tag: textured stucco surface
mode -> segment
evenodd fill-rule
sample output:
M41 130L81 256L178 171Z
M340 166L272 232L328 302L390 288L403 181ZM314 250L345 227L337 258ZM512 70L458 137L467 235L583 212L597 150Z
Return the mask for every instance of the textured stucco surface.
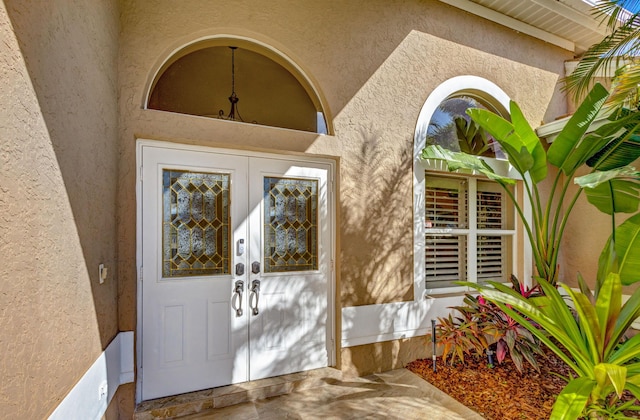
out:
M492 81L519 103L526 117L534 125L566 113L566 102L556 86L565 62L573 54L435 1L392 1L384 0L352 1L328 0L319 2L284 0L271 1L267 7L259 0L240 0L215 8L206 0L183 0L179 7L167 0L120 1L121 27L119 66L120 163L118 199L119 310L120 330L136 330L135 149L136 137L241 149L329 156L339 158L340 172L338 196L339 296L336 307L413 300L412 168L413 136L418 114L427 97L440 83L459 75L476 75ZM144 97L155 72L174 50L195 40L222 34L250 38L273 47L298 65L310 77L323 98L336 135L324 136L143 109ZM380 366L397 366L393 342L379 352L368 348L341 351L346 365L358 366L367 355Z
M0 270L0 412L3 418L22 419L47 417L97 358L117 332L117 289L115 280L117 139L116 71L118 20L116 4L107 0L30 2L8 0L0 3L0 207L0 252L4 258ZM98 263L106 264L111 274L103 286L97 286Z
M417 116L430 91L453 76L469 74L487 78L499 86L518 102L533 125L566 112L566 105L555 84L570 53L434 1L334 1L310 2L274 1L267 9L255 1L238 1L224 8L212 8L204 1L188 0L176 10L169 1L123 1L120 70L121 146L119 255L126 263L121 265L121 330L135 328L135 219L124 216L135 214L135 137L143 137L225 147L301 152L341 157L339 204L342 220L338 231L341 242L341 299L345 306L413 299L412 234L412 159L413 137ZM327 101L336 136L320 136L141 109L146 88L154 72L173 50L195 39L222 33L249 37L273 46L291 58L314 80Z
M362 376L387 371L404 367L410 362L419 359L430 358L433 354L430 340L430 336L421 336L412 338L381 342L373 344L357 346L342 349L341 353L342 363L342 372L347 375Z

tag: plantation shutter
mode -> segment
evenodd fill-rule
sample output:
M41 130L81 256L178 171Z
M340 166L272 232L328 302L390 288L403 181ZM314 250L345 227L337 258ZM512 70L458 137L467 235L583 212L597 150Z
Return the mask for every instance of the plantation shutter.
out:
M477 181L477 199L476 203L477 225L477 230L490 230L501 231L507 228L506 212L507 200L506 194L498 184L490 182ZM506 266L505 261L508 254L507 244L510 237L498 234L484 234L477 235L477 280L485 280L506 281Z
M466 229L468 224L468 212L467 183L463 179L432 177L426 179L425 198L425 246L425 269L426 281L429 288L449 287L452 281L466 280L466 247L467 233L459 232L460 229Z

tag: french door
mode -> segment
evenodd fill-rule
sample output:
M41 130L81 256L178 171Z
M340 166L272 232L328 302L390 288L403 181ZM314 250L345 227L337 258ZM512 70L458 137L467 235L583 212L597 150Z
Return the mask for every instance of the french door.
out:
M141 382L143 400L327 366L330 362L332 326L331 309L332 269L330 195L331 168L328 164L269 157L253 157L205 150L183 150L144 144L141 148L141 273Z

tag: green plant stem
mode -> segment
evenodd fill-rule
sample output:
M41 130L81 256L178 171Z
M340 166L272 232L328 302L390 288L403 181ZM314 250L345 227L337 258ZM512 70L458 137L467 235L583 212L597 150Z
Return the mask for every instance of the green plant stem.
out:
M537 269L539 270L541 265L542 257L534 239L534 235L533 234L530 226L518 202L512 192L506 185L500 184L506 192L514 205L518 214L519 215L527 233L528 238L533 251Z
M534 226L539 226L540 224L541 210L539 197L539 193L537 189L536 184L532 182L528 182L525 178L526 174L520 174L523 179L522 183L525 185L525 189L527 193L532 210L533 220ZM539 243L541 239L539 230L535 230L538 235L536 242ZM511 197L512 201L517 204L517 200L512 196ZM535 247L536 244L532 241L531 242L532 247ZM530 184L533 184L533 192Z
M610 194L612 203L611 219L612 223L611 230L612 231L611 238L612 243L615 244L616 227L615 218L615 213L616 205L614 191L613 186L611 181L609 181L608 184L610 190Z
M563 174L561 170L559 170L554 179L547 203L544 217L542 221L543 222L542 229L538 229L540 234L546 238L541 240L542 243L540 244L541 248L545 250L545 255L548 255L549 250L548 249L549 226L549 222L551 214L551 207L553 202L553 198L558 187L558 183L560 182L560 179ZM547 273L537 273L542 276ZM554 281L550 279L552 282Z
M557 237L554 240L554 244L551 257L551 261L555 267L557 263L557 259L559 254L559 250L561 246L561 241L563 236L563 232L565 228L572 210L576 203L584 188L580 188L575 195L571 201L567 209L564 213L560 227L557 233ZM563 197L564 200L564 194ZM554 271L555 274L555 268Z

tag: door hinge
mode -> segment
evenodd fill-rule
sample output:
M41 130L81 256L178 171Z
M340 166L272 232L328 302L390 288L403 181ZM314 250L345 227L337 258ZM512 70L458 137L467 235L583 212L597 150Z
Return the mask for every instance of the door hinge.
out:
M143 180L143 166L140 166L140 169L139 178L142 183Z
M143 280L143 267L140 267L139 272L139 281L142 282Z

